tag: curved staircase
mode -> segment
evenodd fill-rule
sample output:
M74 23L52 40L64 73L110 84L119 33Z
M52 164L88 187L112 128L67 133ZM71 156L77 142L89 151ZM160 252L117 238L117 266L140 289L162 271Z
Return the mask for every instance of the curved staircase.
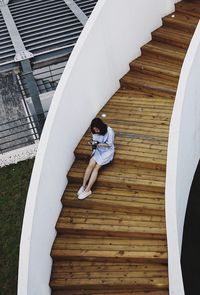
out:
M200 15L200 5L197 1L183 2L176 4L176 12L163 19L163 26L152 33L152 41L142 47L142 55L130 64L130 71L121 80L121 87L100 112L98 116L106 114L105 121L116 131L116 154L112 164L102 168L97 181L93 189L93 194L83 201L77 199L76 192L80 186L90 153L90 148L87 144L90 134L88 130L75 151L76 160L68 174L69 183L62 198L63 208L56 226L57 234L52 250L53 265L50 283L53 295L94 295L134 294L139 295L169 295L168 284L167 249L164 201L167 148L169 125L180 71L183 60Z

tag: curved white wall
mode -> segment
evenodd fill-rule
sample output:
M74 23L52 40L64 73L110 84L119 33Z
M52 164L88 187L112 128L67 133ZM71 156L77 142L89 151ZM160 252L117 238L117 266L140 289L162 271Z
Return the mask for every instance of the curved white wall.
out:
M183 295L184 291L182 279L182 275L180 261L182 238L185 214L189 193L193 178L200 156L200 83L199 79L200 75L200 23L195 32L182 67L181 73L170 126L170 132L168 148L167 174L166 181L166 212L167 224L169 267L170 291L170 295Z
M150 40L152 31L161 25L161 17L174 10L174 0L108 0L99 0L76 45L60 81L54 96L40 142L29 189L25 211L20 248L18 287L18 295L41 295L51 294L48 285L52 262L50 256L51 247L56 233L54 229L61 207L60 199L67 183L66 174L74 160L73 151L89 125L91 120L111 96L119 87L119 80L129 69L129 62L140 54L140 47Z

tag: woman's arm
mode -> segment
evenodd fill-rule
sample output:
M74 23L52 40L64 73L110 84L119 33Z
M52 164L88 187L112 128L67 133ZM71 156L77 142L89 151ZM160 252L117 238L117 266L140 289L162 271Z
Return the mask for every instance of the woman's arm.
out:
M106 143L98 143L97 146L100 147L109 147L112 146Z
M110 146L114 145L114 130L113 132L112 128L108 127L108 136L105 142L103 143L99 143L98 146L101 147L112 147Z

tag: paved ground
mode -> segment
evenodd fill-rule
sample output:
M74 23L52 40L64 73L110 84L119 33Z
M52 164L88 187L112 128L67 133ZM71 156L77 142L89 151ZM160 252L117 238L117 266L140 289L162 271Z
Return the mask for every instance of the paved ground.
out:
M199 162L194 178L192 186L190 193L186 215L184 233L182 251L182 266L184 281L185 291L185 295L200 295L200 164Z

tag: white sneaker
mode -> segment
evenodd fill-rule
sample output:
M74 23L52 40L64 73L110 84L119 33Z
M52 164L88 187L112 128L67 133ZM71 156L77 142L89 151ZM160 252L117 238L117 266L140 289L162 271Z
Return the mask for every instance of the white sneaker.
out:
M81 194L78 195L78 199L82 200L86 198L87 197L92 194L92 191L91 190L87 192L85 191Z
M85 187L83 186L81 186L77 193L78 196L84 192L85 191Z

